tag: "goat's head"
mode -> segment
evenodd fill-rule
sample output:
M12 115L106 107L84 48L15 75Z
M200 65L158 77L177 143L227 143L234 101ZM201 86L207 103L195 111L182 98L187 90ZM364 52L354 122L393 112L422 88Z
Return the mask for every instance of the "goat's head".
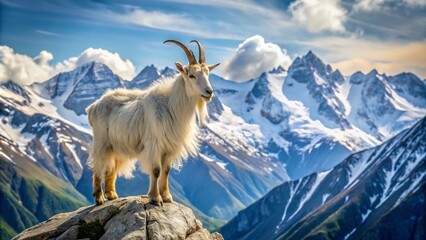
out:
M185 45L180 42L173 40L167 40L163 43L169 42L173 43L181 47L184 51L188 59L189 63L186 67L179 62L175 63L178 70L182 76L186 83L185 85L187 94L191 96L201 97L203 99L207 102L211 101L213 94L213 89L209 81L209 76L211 71L219 65L219 63L210 65L206 64L206 59L204 49L202 45L198 41L194 40L190 41L197 43L199 50L199 58L198 63L192 50Z

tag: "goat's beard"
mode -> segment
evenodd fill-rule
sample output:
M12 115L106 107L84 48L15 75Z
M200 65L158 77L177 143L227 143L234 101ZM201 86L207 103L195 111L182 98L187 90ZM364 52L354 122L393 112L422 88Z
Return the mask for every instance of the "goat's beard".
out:
M202 125L206 124L207 121L209 116L208 117L207 107L206 103L207 104L206 100L202 97L200 97L204 99L199 99L199 101L197 101L196 108L196 112L198 120L200 125ZM209 103L211 100L211 98L209 98Z

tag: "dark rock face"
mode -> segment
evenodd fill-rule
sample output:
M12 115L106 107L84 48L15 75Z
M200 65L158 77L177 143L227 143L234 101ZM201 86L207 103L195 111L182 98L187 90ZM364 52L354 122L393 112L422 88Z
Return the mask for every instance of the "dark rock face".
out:
M426 107L426 85L418 77L411 73L402 73L395 76L387 78L387 80L391 87L402 96L408 100L408 101L416 106L424 108Z
M267 119L272 123L275 124L279 124L284 121L287 120L291 113L284 111L282 104L273 97L271 95L267 95L269 96L265 97L262 104L261 115Z
M127 87L130 88L145 88L147 87L160 77L160 70L153 65L149 66L147 66L131 81L127 82ZM168 69L164 69L164 73L168 76L169 76L173 75L173 71L171 69L167 68Z
M160 75L163 76L168 77L172 77L176 75L177 73L178 75L178 71L175 70L168 67L166 67L162 70Z
M38 113L29 115L13 107L13 106L0 103L3 112L0 112L0 118L6 121L5 119L10 122L12 128L19 129L19 133L25 138L27 142L25 146L21 146L22 150L41 166L57 177L75 186L80 179L88 154L89 144L92 138L89 134L84 133L78 130L74 127L58 119L53 118L43 114Z
M0 87L2 87L11 91L21 96L26 100L29 102L31 102L31 100L27 92L20 86L14 82L12 81L7 81L6 83L0 84Z
M426 182L426 118L424 118L412 128L401 133L387 142L377 147L352 155L331 170L320 173L316 173L298 180L287 182L275 188L261 199L241 212L220 230L226 239L255 239L261 237L267 239L345 239L375 239L379 238L392 239L411 239L416 235L420 240L426 236L424 228L426 213L425 190Z
M365 76L366 75L359 71L355 73L350 77L350 83L355 84L361 84L363 81Z
M267 78L265 73L263 73L259 78L253 88L250 93L256 98L260 98L265 97L265 96L270 94L270 92L268 86L269 82Z
M245 102L251 105L255 104L257 102L262 102L262 106L260 110L260 115L267 119L272 123L277 125L284 121L288 119L290 113L286 111L284 107L280 101L279 101L272 95L271 90L272 87L267 77L266 73L263 73L259 78L255 80L256 82L250 92L247 94ZM276 73L282 73L282 69L278 68L271 71L271 72Z
M68 109L72 110L78 115L85 114L86 107L104 94L108 89L112 89L125 86L121 78L113 73L106 65L98 62L90 62L72 71L59 74L46 82L33 84L34 88L39 89L42 94L50 98L60 98L60 102Z
M224 109L222 104L218 97L213 97L212 101L207 105L209 116L215 120L217 120L218 119L214 116L218 116L221 115Z
M109 68L102 64L93 62L84 77L83 76L75 86L71 94L69 95L64 104L65 107L74 111L78 115L85 114L85 109L92 103L97 99L101 97L108 89L113 89L124 86L121 78L114 74L112 72Z
M296 59L289 69L288 78L305 85L309 92L309 95L317 102L318 112L320 114L325 118L330 120L343 129L350 128L350 124L345 115L346 110L344 105L336 95L337 89L339 85L343 84L345 80L341 73L337 70L333 72L330 65L327 65L314 54L311 51L301 58ZM287 86L283 87L287 89Z
M176 203L167 203L162 207L152 205L148 203L149 201L148 197L129 197L108 201L100 206L92 206L81 208L73 212L59 214L52 217L48 220L28 229L18 235L13 239L72 239L92 237L104 239L193 239L218 240L223 239L221 235L217 233L210 234L195 217L191 209ZM96 236L92 235L96 229Z
M398 206L394 208L384 216L379 221L375 223L366 231L364 235L360 236L363 239L426 239L426 203L425 205L426 197L426 184L423 185L418 191L410 195L402 202Z
M379 79L375 70L366 75L366 77L362 91L362 95L363 103L374 116L381 117L388 114L393 114L396 110L390 101L390 92L386 88L386 86L383 80Z

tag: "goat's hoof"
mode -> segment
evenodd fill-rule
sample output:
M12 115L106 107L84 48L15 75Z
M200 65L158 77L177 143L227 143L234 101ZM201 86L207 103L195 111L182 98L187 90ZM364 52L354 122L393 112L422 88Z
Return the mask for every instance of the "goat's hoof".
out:
M162 194L162 196L163 202L168 203L172 203L173 201L172 195L169 193L166 193Z
M113 200L119 198L119 197L116 192L110 191L112 192L107 192L105 193L108 200Z
M150 197L150 203L154 205L161 206L163 206L163 200L161 196L159 195L155 197Z
M102 205L105 201L104 197L102 196L104 195L100 195L95 197L95 201L96 205Z

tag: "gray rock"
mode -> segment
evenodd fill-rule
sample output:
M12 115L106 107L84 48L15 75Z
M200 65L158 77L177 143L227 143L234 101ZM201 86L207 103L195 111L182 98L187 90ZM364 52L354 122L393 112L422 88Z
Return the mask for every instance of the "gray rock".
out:
M88 238L87 231L92 234L91 230L93 229L93 233L98 236L90 238L110 239L210 239L223 239L221 235L217 233L212 234L202 227L201 222L196 219L191 209L180 204L176 203L165 203L162 207L149 204L149 199L145 196L121 198L113 201L108 201L104 204L100 206L90 206L79 209L73 212L58 214L43 222L20 233L13 239L67 239ZM84 225L91 226L87 229L82 229Z

